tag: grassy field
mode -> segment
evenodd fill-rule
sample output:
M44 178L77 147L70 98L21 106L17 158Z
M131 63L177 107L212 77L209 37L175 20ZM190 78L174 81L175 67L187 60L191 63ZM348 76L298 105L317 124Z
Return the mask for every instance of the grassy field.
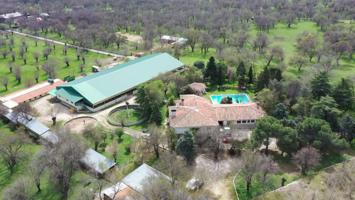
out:
M18 178L23 175L24 175L28 174L27 167L33 155L37 153L42 147L39 145L31 143L24 145L23 152L25 152L24 159L20 160L20 161L17 166L16 166L13 174L10 174L3 161L0 158L0 199L2 196L2 194L5 187L6 187ZM8 126L0 122L0 131L1 137L4 137L9 136L15 133L10 130ZM24 133L20 133L18 134L22 134Z
M284 75L287 79L292 78L297 79L304 75L308 75L312 74L316 69L312 67L315 63L313 62L306 65L300 73L295 67L289 65L289 61L291 57L295 55L297 52L295 45L299 35L304 32L317 33L317 34L321 43L323 34L314 22L306 21L301 21L289 28L285 24L279 23L272 29L267 33L270 42L269 47L280 46L284 50L286 69ZM351 78L355 76L355 60L350 60L345 57L340 60L340 66L333 69L330 73L331 81L335 82L339 81L342 77L347 78ZM180 58L181 61L188 65L192 65L195 61L203 61L207 62L210 56L215 56L215 49L211 48L209 52L205 55L200 52L197 46L195 52L191 52L190 48L186 48L183 54ZM265 64L265 60L263 57L259 56L255 62L256 66L254 70L257 72L262 70ZM258 32L255 26L251 26L250 31L250 37L249 41L253 40Z
M4 76L8 77L9 81L8 88L7 92L1 83L0 90L0 95L4 95L12 92L26 87L30 83L35 83L34 74L38 67L40 70L40 76L39 80L44 81L48 79L45 73L41 68L46 61L43 56L43 52L46 47L45 42L39 40L37 48L35 45L35 41L33 39L22 37L23 36L14 35L14 46L13 50L16 54L16 59L14 64L21 67L22 74L22 81L19 85L16 80L14 75L9 71L8 67L8 63L12 61L10 53L5 59L0 55L0 79ZM57 61L57 78L63 78L69 75L72 76L77 76L81 74L79 67L82 62L77 60L76 55L76 50L69 48L67 52L67 56L63 55L63 50L64 46L60 45L56 45L55 51L54 49L48 58ZM102 55L89 52L85 54L85 58L86 62L84 72L87 73L91 71L91 66L95 64L95 60L98 59L107 58L107 56ZM28 50L25 56L27 59L27 64L24 64L23 59L20 58L20 49L22 41L27 42ZM33 54L37 51L40 55L39 61L37 64ZM66 56L69 60L70 67L66 67L66 65L64 61ZM2 47L0 50L1 53L6 47ZM10 39L6 40L7 44Z

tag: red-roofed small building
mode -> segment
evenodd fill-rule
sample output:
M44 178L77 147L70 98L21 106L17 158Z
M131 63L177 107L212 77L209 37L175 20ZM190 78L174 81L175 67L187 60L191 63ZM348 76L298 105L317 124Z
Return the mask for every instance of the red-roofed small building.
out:
M230 124L242 124L253 125L259 119L265 115L263 109L254 102L243 103L227 104L213 104L206 98L195 95L181 95L179 100L176 101L176 106L169 106L169 123L170 127L174 128L177 134L182 134L191 129L204 127L227 126Z

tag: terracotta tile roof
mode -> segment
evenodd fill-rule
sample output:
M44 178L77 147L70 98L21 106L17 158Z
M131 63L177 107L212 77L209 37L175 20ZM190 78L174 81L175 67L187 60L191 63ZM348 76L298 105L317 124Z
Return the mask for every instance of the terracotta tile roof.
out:
M226 121L249 120L255 120L260 118L264 116L264 111L257 104L253 102L244 104L231 104L217 105L213 104L208 100L202 97L195 95L181 95L180 100L176 101L176 106L169 107L169 118L170 126L177 128L182 127L187 127L191 128L195 127L216 126L218 125L218 121Z
M203 83L194 82L194 83L189 84L189 87L194 91L198 93L205 93L207 86Z
M264 111L257 104L252 102L253 103L238 104L218 105L213 105L216 110L217 119L220 121L227 121L248 120L253 120L258 119L264 116Z
M33 86L29 88L10 94L4 97L3 98L7 101L13 101L17 103L21 103L35 98L46 94L51 90L65 83L61 80L60 79L56 79L53 84L47 83L49 82L44 82Z

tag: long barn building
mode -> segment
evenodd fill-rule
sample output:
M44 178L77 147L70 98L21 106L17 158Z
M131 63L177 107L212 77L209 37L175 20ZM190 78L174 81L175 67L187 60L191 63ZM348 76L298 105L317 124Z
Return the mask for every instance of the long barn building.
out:
M161 74L180 69L184 66L184 64L167 53L158 53L139 58L110 68L67 83L56 88L56 97L64 104L73 108L78 111L83 110L88 110L92 112L98 111L107 107L123 101L133 94L134 89L139 85L156 77Z

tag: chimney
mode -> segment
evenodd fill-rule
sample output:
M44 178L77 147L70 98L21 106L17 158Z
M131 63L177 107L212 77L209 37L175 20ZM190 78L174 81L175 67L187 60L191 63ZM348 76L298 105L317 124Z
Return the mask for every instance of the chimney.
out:
M176 109L172 109L171 111L170 109L170 114L171 118L177 117L176 116Z

